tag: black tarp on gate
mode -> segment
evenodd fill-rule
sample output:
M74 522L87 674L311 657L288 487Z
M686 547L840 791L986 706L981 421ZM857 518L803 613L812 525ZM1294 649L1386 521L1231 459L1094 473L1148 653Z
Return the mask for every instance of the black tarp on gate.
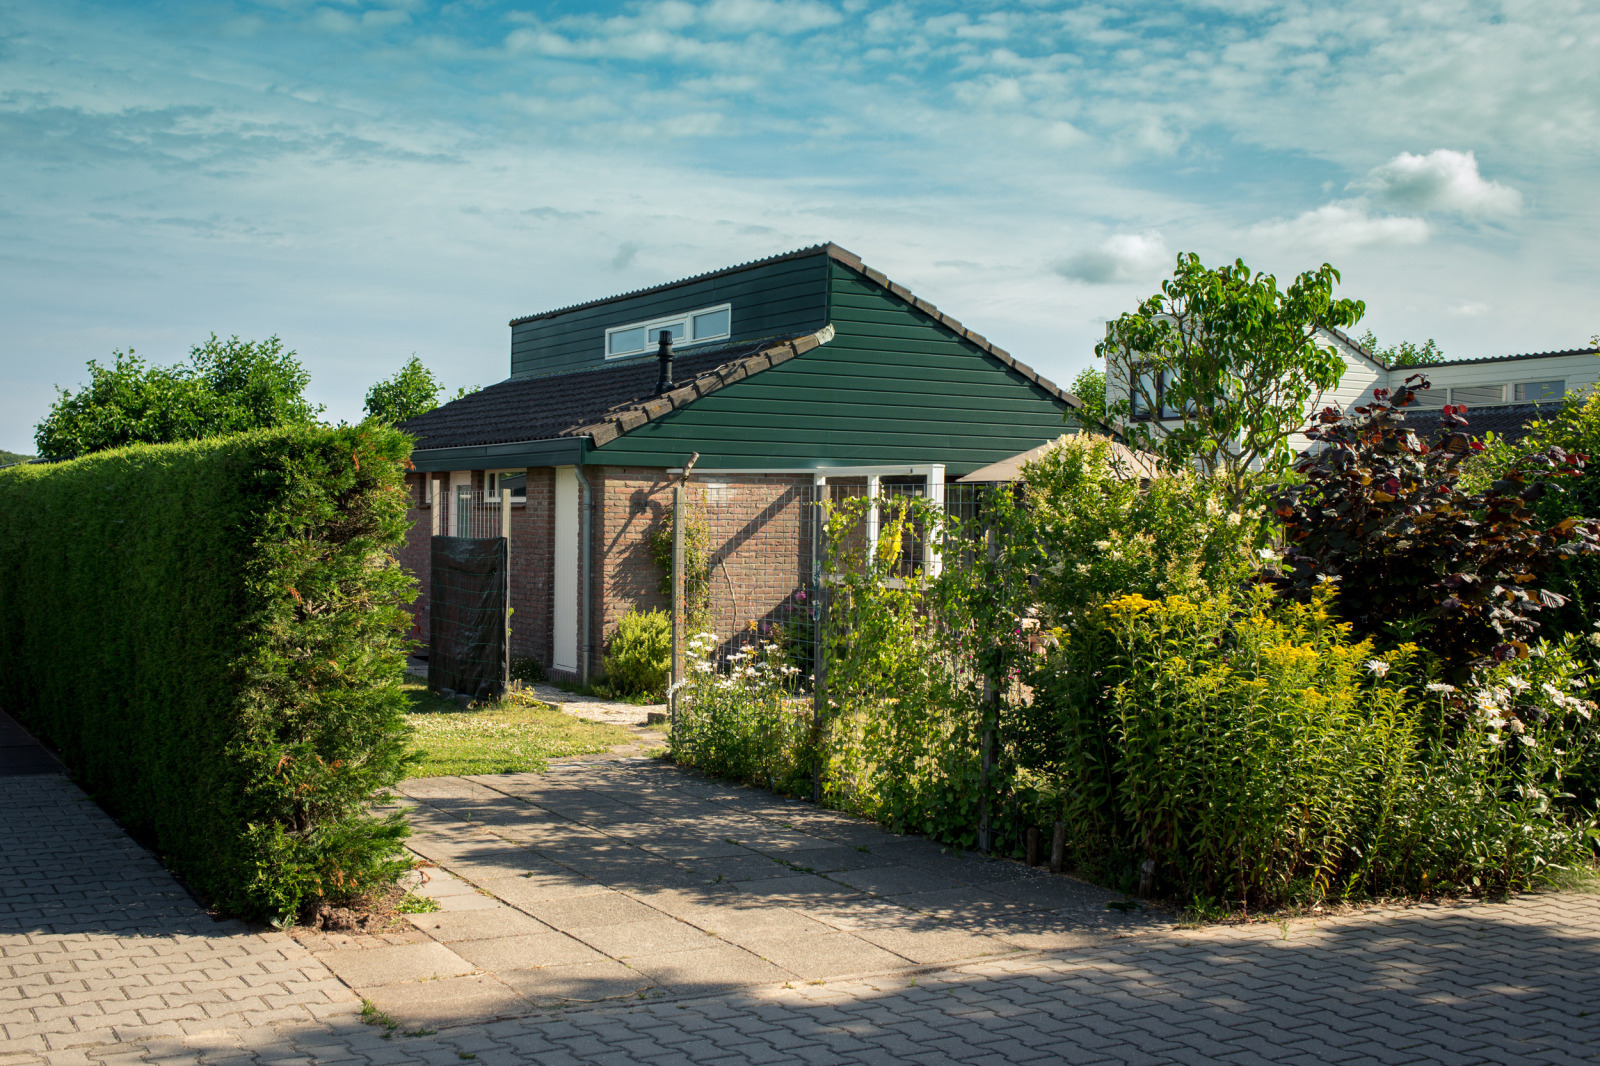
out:
M506 633L506 541L502 539L476 539L432 536L429 661L429 685L475 696L498 690L503 678L503 643Z

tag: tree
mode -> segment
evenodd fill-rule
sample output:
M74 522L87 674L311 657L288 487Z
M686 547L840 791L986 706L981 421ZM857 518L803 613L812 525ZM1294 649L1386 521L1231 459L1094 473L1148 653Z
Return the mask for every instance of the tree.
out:
M224 341L213 334L208 341L191 349L189 364L150 366L132 349L114 352L112 366L89 360L90 383L76 392L58 387L56 401L36 429L35 439L41 458L60 459L135 443L166 443L283 425L313 423L321 411L302 396L309 378L292 351L285 351L276 335L263 342L243 342L236 336Z
M369 417L393 424L398 424L435 408L439 405L439 397L444 388L443 382L422 364L414 353L409 361L392 377L374 384L368 391L365 398L365 409Z
M1082 370L1073 381L1069 391L1084 402L1084 414L1102 422L1106 419L1106 377L1104 371L1097 367L1090 366Z
M1600 520L1584 518L1569 489L1582 484L1585 457L1554 445L1519 456L1481 493L1461 483L1460 463L1487 447L1467 435L1466 407L1446 404L1441 410L1439 444L1426 444L1399 413L1428 382L1416 373L1392 396L1380 388L1373 403L1355 409L1354 416L1326 407L1307 435L1321 446L1296 464L1301 480L1280 490L1275 507L1286 545L1281 570L1265 578L1281 592L1308 603L1328 581L1340 584L1335 608L1361 634L1389 643L1415 641L1435 654L1457 682L1485 663L1527 656L1545 609L1563 607L1566 597L1543 585L1568 561L1600 552Z
M1227 482L1235 504L1243 500L1254 469L1281 474L1295 461L1289 437L1304 428L1308 414L1342 377L1346 364L1337 349L1316 339L1319 330L1355 325L1366 309L1363 302L1332 296L1341 275L1328 263L1299 275L1286 291L1279 291L1275 276L1251 272L1242 260L1216 269L1205 267L1196 254L1179 254L1173 278L1162 283L1162 291L1108 325L1106 338L1095 347L1117 385L1128 389L1128 396L1108 405L1107 415L1122 423L1129 442L1159 453L1173 465L1188 465Z
M1408 341L1402 341L1395 345L1382 346L1374 334L1368 329L1359 340L1360 344L1393 368L1398 368L1437 364L1445 361L1445 357L1433 338L1428 338L1421 347Z

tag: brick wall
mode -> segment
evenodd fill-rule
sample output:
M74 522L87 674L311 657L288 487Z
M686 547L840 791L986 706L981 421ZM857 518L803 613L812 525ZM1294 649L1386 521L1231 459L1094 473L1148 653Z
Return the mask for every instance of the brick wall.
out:
M513 656L528 656L548 668L553 654L551 582L554 557L554 469L546 468L528 468L526 505L513 508L511 539L511 648Z

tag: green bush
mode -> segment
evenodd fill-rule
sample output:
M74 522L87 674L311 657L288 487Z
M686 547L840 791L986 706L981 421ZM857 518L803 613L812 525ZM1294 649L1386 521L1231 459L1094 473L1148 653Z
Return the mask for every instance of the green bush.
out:
M224 911L251 918L285 920L319 901L356 897L389 883L407 866L401 842L409 831L398 814L377 821L363 813L370 802L399 779L409 759L402 678L413 583L391 558L406 529L403 470L410 440L396 430L370 426L265 430L189 443L132 446L58 464L20 467L0 472L0 697L8 710L58 748L76 779L198 892Z
M668 740L668 752L675 761L718 776L792 793L810 790L814 746L811 727L811 700L797 697L794 684L799 672L778 644L767 641L735 651L720 670L713 657L721 642L710 632L695 635L686 642L685 659L688 675L678 697L678 705Z
M1046 791L1055 791L1075 863L1104 880L1139 886L1141 893L1267 906L1392 893L1505 893L1538 884L1556 866L1584 861L1593 813L1558 808L1564 780L1593 741L1592 705L1571 694L1580 683L1568 651L1545 644L1517 672L1503 666L1464 695L1421 674L1414 644L1376 655L1371 641L1356 641L1330 614L1331 589L1306 605L1280 601L1262 590L1244 600L1124 597L1105 605L1091 625L1051 650L1033 673L1035 712L1050 716L1064 740Z
M608 686L616 696L657 695L664 693L669 681L671 666L671 620L668 612L659 609L643 612L631 610L619 620L617 629L612 637L603 663Z

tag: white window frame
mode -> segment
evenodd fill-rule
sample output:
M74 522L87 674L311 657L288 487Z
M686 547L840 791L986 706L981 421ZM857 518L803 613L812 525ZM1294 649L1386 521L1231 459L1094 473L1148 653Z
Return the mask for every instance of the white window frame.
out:
M1513 398L1511 402L1520 403L1554 403L1563 401L1567 393L1567 379L1553 379L1523 381L1514 383L1510 391ZM1537 400L1530 400L1517 398L1519 393L1531 386L1558 384L1562 385L1560 395Z
M654 319L606 328L603 351L606 359L625 358L656 350L658 342L656 335L660 330L682 322L685 336L674 344L675 349L731 337L731 303L723 303L680 313L658 317ZM693 335L695 317L719 311L728 311L729 329L715 334ZM642 347L618 352L611 352L611 339L614 334L635 330L643 327L646 344Z
M504 469L485 472L485 498L488 503L498 505L500 487L499 480L501 476L510 475L521 475L526 477L527 468L520 469ZM524 496L520 500L515 496L511 497L513 505L520 503L526 504L526 483L524 483Z

